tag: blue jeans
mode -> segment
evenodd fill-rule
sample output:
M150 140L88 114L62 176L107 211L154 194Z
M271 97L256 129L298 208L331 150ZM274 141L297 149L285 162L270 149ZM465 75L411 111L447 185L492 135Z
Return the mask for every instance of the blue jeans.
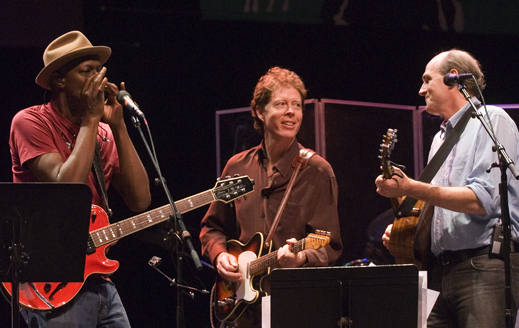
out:
M21 313L30 328L61 328L65 327L86 328L129 328L130 326L127 315L123 306L121 300L113 283L97 277L88 278L79 292L70 302L63 306L51 311L33 311L23 308Z
M504 288L505 284L504 261L499 259L492 259L487 255L480 255L460 262L444 265L438 264L434 266L429 277L428 288L441 292L428 319L428 328L502 328L506 327L505 311L506 307ZM519 298L519 253L511 253L511 262L512 311L514 320L516 315Z

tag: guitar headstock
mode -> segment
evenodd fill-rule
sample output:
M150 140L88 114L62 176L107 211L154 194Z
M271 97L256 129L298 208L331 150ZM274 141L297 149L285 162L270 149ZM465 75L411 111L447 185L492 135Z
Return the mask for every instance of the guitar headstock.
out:
M227 203L251 192L254 190L254 180L249 178L248 176L239 176L232 178L228 178L218 181L212 191L216 200L219 200Z
M316 232L314 233L309 234L305 239L305 243L304 248L307 249L318 249L327 245L331 242L330 241L331 232L320 230L316 230Z
M391 165L390 156L396 142L397 142L397 138L396 134L398 129L394 129L388 128L386 135L383 136L382 144L380 146L380 153L379 157L381 160L381 164L384 178L388 179L392 177L393 170Z

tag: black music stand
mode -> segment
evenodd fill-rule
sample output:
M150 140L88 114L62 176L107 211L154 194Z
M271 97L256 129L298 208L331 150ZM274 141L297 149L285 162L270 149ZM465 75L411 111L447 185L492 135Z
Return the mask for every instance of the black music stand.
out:
M346 267L313 267L274 269L271 274L271 326L287 328L312 327L337 327L370 328L378 327L393 328L416 328L418 321L418 289L419 278L418 267L414 265L380 265L382 266Z
M32 282L82 282L84 277L85 262L92 196L91 190L86 184L74 183L0 183L0 253L0 278L2 282L12 282L11 313L12 327L19 327L20 320L19 307L19 283Z

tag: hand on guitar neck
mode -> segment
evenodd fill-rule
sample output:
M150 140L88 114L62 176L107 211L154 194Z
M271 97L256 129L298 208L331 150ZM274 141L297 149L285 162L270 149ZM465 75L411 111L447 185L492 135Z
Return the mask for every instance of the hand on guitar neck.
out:
M378 176L375 182L377 189L376 188L377 193L385 197L390 198L399 198L404 196L408 196L409 190L411 189L412 181L403 171L398 168L394 167L392 177L388 178L383 175Z
M278 257L278 266L284 268L293 268L300 267L307 263L307 258L305 252L301 252L295 253L290 250L290 245L296 244L297 240L294 238L286 240L287 244L278 250L277 259Z

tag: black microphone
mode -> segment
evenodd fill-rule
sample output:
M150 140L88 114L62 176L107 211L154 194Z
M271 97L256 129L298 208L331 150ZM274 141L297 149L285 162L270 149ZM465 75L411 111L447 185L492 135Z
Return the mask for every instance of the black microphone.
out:
M445 85L449 86L453 86L462 82L468 79L474 78L472 73L454 74L447 73L444 77L443 81Z
M130 111L133 115L145 120L145 117L143 113L139 108L137 104L132 100L131 96L127 91L123 90L122 90L117 93L117 101Z

